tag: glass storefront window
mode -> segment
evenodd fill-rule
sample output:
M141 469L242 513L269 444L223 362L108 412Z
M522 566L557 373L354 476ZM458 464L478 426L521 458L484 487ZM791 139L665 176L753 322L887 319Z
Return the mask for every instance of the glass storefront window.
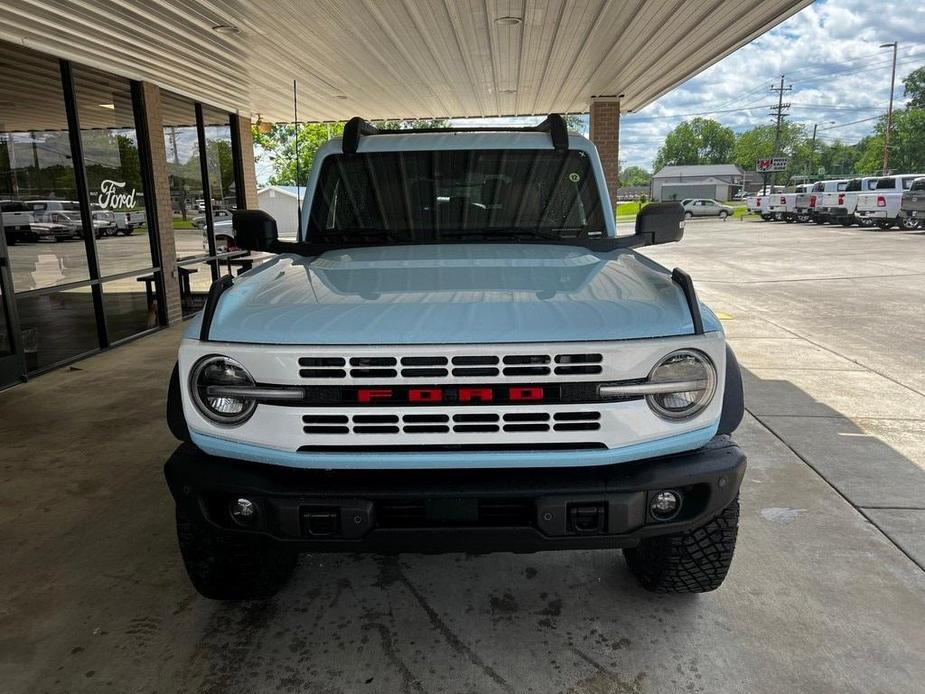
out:
M231 226L232 212L236 207L236 194L234 164L229 113L204 106L203 113L207 166L211 196L211 204L216 253L233 252L237 251Z
M130 81L84 67L74 67L75 89L90 199L101 277L152 268L151 246L148 236L138 143L135 127Z
M110 340L115 342L158 326L155 277L154 273L148 272L136 276L122 277L103 283L103 300Z
M48 293L31 293L17 296L18 314L27 371L35 371L99 348L99 344L94 307L90 285Z
M201 169L200 148L194 102L169 93L162 93L163 125L163 134L166 152L177 259L209 256L205 212L205 195Z
M59 61L18 46L0 42L0 191L0 201L3 207L3 223L14 279L13 285L16 293L87 280L90 276L85 247L80 241L84 234L77 197L74 166L71 151Z
M211 260L204 262L182 263L178 268L178 273L180 285L181 305L183 316L188 317L200 311L204 306L213 281L213 275L216 271L216 261Z

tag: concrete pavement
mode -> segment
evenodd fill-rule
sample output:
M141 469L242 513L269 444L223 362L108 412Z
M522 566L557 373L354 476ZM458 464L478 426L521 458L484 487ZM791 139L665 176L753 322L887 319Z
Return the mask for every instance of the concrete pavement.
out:
M739 545L729 578L718 592L701 596L652 596L637 588L617 552L420 556L315 555L303 557L292 582L276 599L228 606L197 598L183 573L175 543L171 503L159 469L174 444L162 420L163 396L180 329L168 330L0 394L0 534L4 560L0 565L0 680L3 692L607 692L916 692L925 678L925 548L921 547L925 468L925 373L921 303L925 236L745 222L696 222L683 243L649 250L653 258L691 271L701 295L720 313L745 369L749 414L735 437L748 453Z

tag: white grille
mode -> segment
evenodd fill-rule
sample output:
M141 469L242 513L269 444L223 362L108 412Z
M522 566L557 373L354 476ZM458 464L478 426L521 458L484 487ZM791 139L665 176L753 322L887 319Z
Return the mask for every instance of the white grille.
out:
M601 413L595 410L570 411L561 412L525 411L498 413L487 412L423 413L408 412L400 413L309 414L302 417L304 433L322 437L354 434L358 435L445 434L487 434L596 431L600 429Z

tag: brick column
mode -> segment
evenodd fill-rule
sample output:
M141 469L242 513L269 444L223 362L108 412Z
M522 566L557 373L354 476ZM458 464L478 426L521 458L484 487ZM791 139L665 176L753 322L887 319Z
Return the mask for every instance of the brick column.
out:
M145 201L146 208L153 208L155 225L155 229L149 229L149 233L155 234L159 245L166 301L166 312L168 323L172 324L182 320L181 300L176 259L176 249L164 134L160 91L157 85L143 81L141 88L143 103L144 130L149 134L151 164L148 173L150 180L150 189L154 199Z
M253 140L250 120L246 115L239 115L232 119L232 127L236 128L236 136L232 140L238 143L240 149L238 153L240 164L239 175L243 189L243 199L245 209L258 209L258 203L255 161Z
M619 167L619 148L620 102L618 97L593 97L590 107L590 139L597 146L612 206L616 210Z

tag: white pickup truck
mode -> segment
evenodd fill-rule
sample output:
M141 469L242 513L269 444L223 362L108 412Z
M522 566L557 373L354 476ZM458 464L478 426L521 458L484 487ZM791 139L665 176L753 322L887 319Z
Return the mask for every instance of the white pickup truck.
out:
M847 186L847 179L839 179L815 182L811 191L798 194L796 199L795 212L799 217L822 225L829 220L827 214L822 214L822 200L825 193L837 192Z
M113 211L115 225L115 229L113 235L120 234L127 236L132 235L136 228L143 227L146 223L146 215L144 209L135 209L137 210L119 211Z
M845 227L849 227L856 223L862 226L871 226L872 220L864 218L860 219L855 215L857 207L859 195L864 192L875 190L879 177L870 177L854 178L849 180L844 190L835 194L834 203L829 203L827 212L830 222L840 224Z
M798 196L811 191L815 184L801 184L784 190L785 192L772 194L768 197L769 201L768 212L778 221L784 220L788 223L801 222L806 222L810 221L809 215L805 213L798 214L796 205Z
M0 217L2 217L2 225L7 245L15 245L18 241L29 240L31 233L31 226L34 221L32 210L20 201L0 201Z
M895 226L907 230L917 229L922 222L916 218L906 217L901 214L902 198L903 192L910 189L914 180L925 176L924 173L880 177L871 192L859 194L855 215L860 220L866 220L883 230L889 229Z
M815 217L816 223L835 222L836 220L833 210L841 206L844 201L844 194L847 188L848 180L826 181L824 189L817 198Z

